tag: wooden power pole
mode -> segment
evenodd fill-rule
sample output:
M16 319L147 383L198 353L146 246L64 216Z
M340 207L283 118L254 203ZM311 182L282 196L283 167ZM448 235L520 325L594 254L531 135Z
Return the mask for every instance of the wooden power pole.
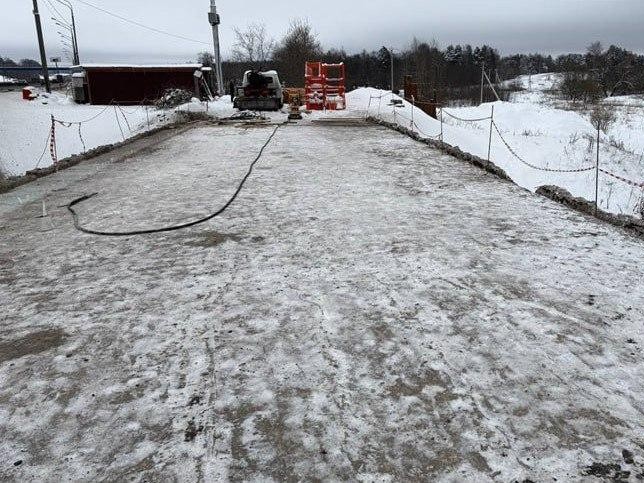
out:
M33 14L34 14L39 46L41 59L41 63L45 86L47 93L51 93L51 87L47 63L47 59L46 54L42 29L39 11L38 7L37 0L33 0Z

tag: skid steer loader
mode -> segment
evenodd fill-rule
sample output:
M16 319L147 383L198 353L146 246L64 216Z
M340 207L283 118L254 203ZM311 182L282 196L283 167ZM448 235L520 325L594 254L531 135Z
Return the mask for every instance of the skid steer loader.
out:
M236 94L233 100L234 107L240 110L261 111L277 111L283 107L283 92L279 77L276 71L259 72L250 70L244 74L242 85L236 88Z

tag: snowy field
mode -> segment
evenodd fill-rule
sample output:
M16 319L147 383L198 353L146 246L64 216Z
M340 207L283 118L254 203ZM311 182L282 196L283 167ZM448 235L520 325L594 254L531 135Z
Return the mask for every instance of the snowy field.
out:
M41 97L33 101L23 101L20 92L0 92L0 169L9 175L21 175L34 168L50 166L52 162L49 150L49 136L51 128L51 115L63 122L84 122L79 135L78 125L67 127L56 124L56 142L59 160L95 147L120 141L148 128L148 115L151 128L164 121L162 114L149 107L147 114L145 107L124 107L120 110L113 106L93 106L76 104L63 93L53 93L47 97Z
M3 310L0 345L0 481L434 481L438 482L601 481L590 474L637 479L644 471L644 376L642 318L644 307L644 243L610 226L590 219L379 126L335 127L305 123L280 128L239 199L222 218L186 231L137 238L107 239L78 234L64 205L87 192L100 194L78 207L82 223L94 228L121 230L187 221L212 211L228 198L273 127L199 127L163 140L159 134L0 195L0 298ZM45 199L49 216L40 219Z
M557 108L549 103L547 91L552 88L556 75L520 79L528 91L515 94L514 102L487 103L476 107L446 108L443 117L444 123L443 130L445 142L459 147L466 152L487 158L491 124L489 118L494 107L494 118L505 141L526 164L518 159L507 147L494 129L492 137L491 160L506 171L517 184L533 191L541 186L551 184L565 188L575 195L591 200L595 199L595 169L577 173L563 173L544 171L535 168L574 170L594 167L596 163L596 132L589 121L589 113ZM618 119L606 134L601 134L600 167L616 175L638 183L644 183L644 101L636 97L611 99ZM349 94L348 104L351 110L372 115L411 128L412 106L405 102L404 108L393 108L390 104L391 96L384 91L372 89L360 89ZM607 211L620 214L640 215L640 206L644 199L644 185L640 187L632 186L605 174L600 175L600 206ZM416 109L414 113L415 129L424 136L438 138L441 131L440 123ZM484 119L475 123L452 118L449 113L461 119Z
M79 127L75 124L68 127L56 123L56 143L59 160L96 147L121 141L144 131L175 120L174 111L158 111L154 107L136 106L121 107L111 106L93 106L76 104L63 93L43 94L35 101L23 101L20 92L0 92L0 169L8 175L21 175L33 168L50 166L52 162L49 151L49 138L52 114L58 120L69 123L84 121L79 134ZM235 112L228 98L223 98L221 103L214 103L209 106L198 102L183 106L178 110L208 112L216 116L231 115Z

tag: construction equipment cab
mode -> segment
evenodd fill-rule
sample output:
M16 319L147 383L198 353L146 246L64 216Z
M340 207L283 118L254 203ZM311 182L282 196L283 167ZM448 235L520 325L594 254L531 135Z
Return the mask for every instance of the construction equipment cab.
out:
M236 89L236 95L233 101L234 107L241 110L260 111L280 110L283 106L283 95L282 86L276 71L259 72L250 70L245 72L242 85Z

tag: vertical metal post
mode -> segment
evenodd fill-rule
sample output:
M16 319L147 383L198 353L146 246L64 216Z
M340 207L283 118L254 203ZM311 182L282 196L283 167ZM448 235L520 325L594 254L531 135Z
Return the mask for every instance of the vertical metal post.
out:
M412 100L411 119L411 126L412 134L414 131L414 114L415 102L415 98L412 94Z
M490 126L489 139L488 154L487 159L489 163L491 156L491 152L492 134L494 123L494 105L492 105L491 117Z
M211 6L209 14L209 21L212 27L213 32L214 54L216 81L217 79L217 94L221 96L225 93L224 86L222 69L221 54L219 36L219 26L221 22L220 16L218 15L216 5L216 0L211 0Z
M443 118L443 108L441 105L440 112L440 123L441 127L440 138L441 142L444 142L444 130L443 123L444 125Z
M600 125L598 121L597 128L597 154L596 165L595 188L595 209L594 213L596 217L598 213L599 184L600 154Z
M481 82L480 95L480 104L482 104L484 100L484 91L485 71L485 63L483 63L482 66Z
M391 66L391 90L393 94L394 92L394 58L393 49L390 48L389 50L390 54L391 62L390 60Z
M36 27L39 45L40 54L41 58L41 63L45 86L46 92L51 94L51 86L49 77L49 73L47 64L47 60L42 29L39 11L38 7L37 0L33 0L33 12L35 20Z
M197 75L193 75L194 89L194 95L197 99L201 99L200 86L199 82L200 80L198 76ZM202 71L196 71L195 74L199 73Z

